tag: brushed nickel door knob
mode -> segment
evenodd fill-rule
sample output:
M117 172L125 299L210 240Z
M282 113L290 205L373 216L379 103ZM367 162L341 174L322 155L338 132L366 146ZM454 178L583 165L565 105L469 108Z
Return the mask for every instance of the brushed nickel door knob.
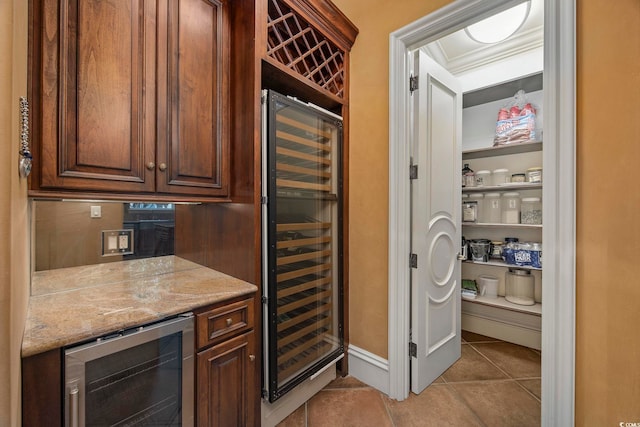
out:
M146 164L146 168L151 171L152 170L155 168L155 163L153 162L149 162Z
M164 171L168 168L167 167L166 163L161 163L159 166L160 171Z

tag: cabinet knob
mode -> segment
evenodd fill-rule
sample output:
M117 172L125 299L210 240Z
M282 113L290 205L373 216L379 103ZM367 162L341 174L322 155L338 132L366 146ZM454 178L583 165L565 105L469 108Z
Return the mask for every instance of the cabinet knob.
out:
M152 170L155 168L155 163L153 162L149 162L146 164L146 168L151 171Z
M166 163L161 163L159 166L160 171L164 171L168 168L167 167Z
M249 359L251 362L255 361L255 355L251 354L250 356L249 354Z
M226 325L227 327L231 326L233 322L231 318L227 318L226 321Z

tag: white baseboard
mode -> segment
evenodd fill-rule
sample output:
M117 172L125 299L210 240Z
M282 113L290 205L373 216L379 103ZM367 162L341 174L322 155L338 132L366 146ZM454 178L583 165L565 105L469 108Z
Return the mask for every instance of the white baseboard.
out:
M541 349L541 340L542 336L541 331L524 327L514 324L507 323L500 321L470 314L462 313L462 329L471 332L487 336L520 345L539 350Z
M389 365L388 360L382 358L374 354L350 344L348 350L348 357L349 375L378 390L388 395L390 382L389 371Z

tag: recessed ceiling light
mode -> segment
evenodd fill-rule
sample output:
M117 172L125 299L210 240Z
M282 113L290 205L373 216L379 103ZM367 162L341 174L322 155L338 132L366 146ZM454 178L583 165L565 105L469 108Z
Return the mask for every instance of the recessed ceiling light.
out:
M505 40L515 33L524 23L529 13L530 7L530 1L526 1L504 11L471 25L466 27L465 31L469 37L478 42L486 44L496 43Z

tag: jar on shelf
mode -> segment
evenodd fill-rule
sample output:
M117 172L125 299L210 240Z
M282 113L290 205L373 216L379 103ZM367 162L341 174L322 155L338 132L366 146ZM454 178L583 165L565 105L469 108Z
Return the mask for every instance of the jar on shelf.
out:
M477 205L477 222L486 222L485 220L484 209L484 197L483 193L473 193L469 195L469 201L475 201Z
M501 197L500 193L486 193L484 201L484 211L483 220L488 223L501 223L501 214L502 210L501 205Z
M475 187L476 185L476 179L474 171L470 168L468 163L465 163L463 168L462 171L462 187Z
M495 169L492 173L492 182L494 186L503 185L509 183L509 178L510 178L508 169Z
M523 173L517 173L511 175L511 182L514 183L524 183L526 180L526 175Z
M503 194L502 199L502 209L501 222L507 224L520 224L520 194L517 192L509 192Z
M541 199L538 197L529 197L527 198L523 198L521 204L521 224L542 224L542 208Z
M462 206L462 222L478 222L477 215L478 212L477 201L466 200L468 201L463 201Z
M479 187L491 185L491 171L487 170L481 170L476 172L475 177L476 175L476 186Z
M527 181L531 183L541 183L542 181L542 168L540 167L534 167L527 169Z

